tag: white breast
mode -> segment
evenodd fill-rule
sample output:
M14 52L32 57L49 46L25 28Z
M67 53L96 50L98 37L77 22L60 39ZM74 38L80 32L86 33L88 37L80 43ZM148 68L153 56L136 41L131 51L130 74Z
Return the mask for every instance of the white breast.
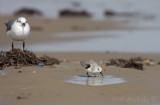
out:
M12 26L11 30L7 31L7 35L9 36L14 40L19 41L23 41L23 40L27 39L30 34L30 28L29 24L25 24L27 25L24 27L23 27L15 22Z

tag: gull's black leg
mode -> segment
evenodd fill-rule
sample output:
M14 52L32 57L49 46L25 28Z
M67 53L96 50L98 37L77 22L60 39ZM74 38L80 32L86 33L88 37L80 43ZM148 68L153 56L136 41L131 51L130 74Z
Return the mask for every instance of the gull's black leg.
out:
M12 51L14 48L14 41L12 41Z
M95 78L96 76L96 74L94 73Z
M87 71L88 78L89 77L90 77L88 73Z
M25 41L23 41L23 52L25 48Z
M103 77L103 73L101 72L100 73Z

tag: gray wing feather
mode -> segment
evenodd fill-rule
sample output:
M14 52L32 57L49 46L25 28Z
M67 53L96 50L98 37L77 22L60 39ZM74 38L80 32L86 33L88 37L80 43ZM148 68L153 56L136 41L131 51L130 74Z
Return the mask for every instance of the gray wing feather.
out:
M86 69L90 68L91 66L90 61L81 61L80 64Z
M12 26L15 21L16 20L10 20L6 23L5 24L7 28L6 31L9 31L10 30Z
M91 67L91 65L90 64L86 64L85 67L85 69L87 69Z

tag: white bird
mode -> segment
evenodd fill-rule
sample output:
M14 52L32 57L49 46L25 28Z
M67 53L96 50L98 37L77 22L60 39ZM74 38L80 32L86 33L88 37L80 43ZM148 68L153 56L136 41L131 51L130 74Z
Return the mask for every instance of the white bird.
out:
M86 60L88 61L81 61L80 63L82 66L87 72L88 77L90 77L88 73L88 72L93 73L94 73L95 76L96 78L96 74L95 73L100 73L103 77L102 70L102 69L95 61L91 60Z
M23 50L24 52L25 44L25 40L29 37L30 33L30 28L29 24L26 19L27 18L21 17L20 17L16 20L10 20L6 23L5 24L7 28L6 30L7 34L12 40L12 50L14 47L14 41L23 41Z

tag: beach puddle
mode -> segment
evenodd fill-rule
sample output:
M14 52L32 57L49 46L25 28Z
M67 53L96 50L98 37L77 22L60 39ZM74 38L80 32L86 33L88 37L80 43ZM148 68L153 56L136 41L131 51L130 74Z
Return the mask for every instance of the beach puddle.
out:
M105 75L104 77L100 76L95 77L93 76L89 77L87 76L82 75L78 76L74 76L67 80L65 80L65 82L70 83L82 85L95 86L101 86L106 85L117 84L126 82L123 78L119 78L109 75Z
M0 76L4 76L7 75L7 72L3 70L0 70Z

